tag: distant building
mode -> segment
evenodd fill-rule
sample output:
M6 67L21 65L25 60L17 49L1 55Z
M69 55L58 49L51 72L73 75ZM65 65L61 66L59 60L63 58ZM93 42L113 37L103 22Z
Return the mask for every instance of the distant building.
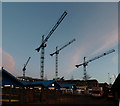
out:
M84 87L90 88L98 86L98 81L96 80L86 80L88 81L80 80L65 80L61 81L58 81L58 83L63 84L70 84L74 83L75 84L77 88L85 86Z
M21 76L17 77L19 80L26 81L34 82L35 81L42 81L42 79L34 78L26 76L24 77L25 76Z

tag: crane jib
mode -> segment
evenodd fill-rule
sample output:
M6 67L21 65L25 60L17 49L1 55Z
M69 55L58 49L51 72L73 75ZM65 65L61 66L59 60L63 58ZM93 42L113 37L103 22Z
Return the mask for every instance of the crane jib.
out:
M29 57L26 63L25 65L24 63L24 66L22 70L25 72L26 68L27 65L31 57Z
M100 55L89 60L84 63L80 64L75 66L78 68L80 66L85 64L85 63L88 64L88 63L100 58L113 52L115 52L115 50L113 49L111 50L110 50Z
M49 33L48 35L42 43L41 45L43 45L46 41L47 43L47 41L52 34L61 22L67 14L66 10L61 17L52 29Z
M113 52L115 52L115 50L113 49L111 50L107 51L109 52L103 53L103 54L96 57L87 61L88 62L90 62L100 58L101 57L102 57Z
M70 44L74 41L76 40L74 39L67 44L60 48L58 51L62 50L64 48Z
M59 51L66 47L70 44L75 41L75 38L69 42L65 45L63 46L58 50L51 54L49 55L53 56L55 54L59 54Z
M45 39L42 43L39 48L35 49L39 52L40 48L44 45L44 43L48 41L48 40L52 34L56 29L65 17L67 14L66 10L62 15L54 26Z

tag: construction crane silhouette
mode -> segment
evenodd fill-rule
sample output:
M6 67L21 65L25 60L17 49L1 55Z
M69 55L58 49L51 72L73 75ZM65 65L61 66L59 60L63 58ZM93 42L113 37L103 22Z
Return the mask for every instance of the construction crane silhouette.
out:
M25 65L24 63L24 66L22 70L23 70L23 76L25 79L25 73L26 67L31 57L29 57L26 63Z
M54 53L50 54L50 56L54 56L52 55L56 54L56 66L55 77L57 80L58 76L58 55L60 51L69 45L76 40L74 39L72 40L63 46L62 46L59 50L57 45L56 50Z
M47 46L46 43L52 34L56 29L65 17L67 14L67 13L65 10L64 12L59 19L52 29L48 34L46 38L44 40L44 34L42 37L42 44L36 49L34 49L38 52L39 52L41 48L41 66L40 67L41 73L40 77L41 75L41 79L43 79L44 75L44 52L45 52L44 48Z
M115 50L113 49L111 50L110 50L102 54L91 59L87 61L86 60L85 61L86 57L84 57L84 62L82 64L76 65L75 65L78 69L79 66L83 66L84 72L84 77L83 78L86 82L87 78L86 67L88 64L88 63L100 58L109 54L113 52L115 52Z

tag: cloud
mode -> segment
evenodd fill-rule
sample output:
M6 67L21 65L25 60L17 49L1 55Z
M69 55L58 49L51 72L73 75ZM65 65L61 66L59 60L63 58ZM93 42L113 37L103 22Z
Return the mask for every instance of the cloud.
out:
M81 47L80 46L78 50L78 47L75 52L74 53L74 54L71 59L71 62L67 70L66 71L67 74L69 74L74 70L76 69L75 65L79 64L80 61L78 60L83 60L84 55L86 51L86 48L82 46Z
M4 68L5 69L9 72L15 75L16 74L15 69L15 62L12 56L8 53L0 48L0 55L2 55L2 64L1 64Z
M113 47L117 45L118 41L118 35L116 30L114 30L114 31L110 33L105 35L106 36L100 36L102 37L98 38L100 40L95 40L93 37L93 41L86 43L88 42L82 43L83 44L79 46L74 53L74 55L73 55L71 60L71 64L66 71L67 74L69 74L76 69L75 66L77 64L82 63L84 55L85 56L87 56L87 58L93 57L95 55L108 49ZM96 49L97 48L99 49Z
M101 46L90 55L96 55L96 54L105 50L113 47L118 44L118 34L116 32L118 31L115 31L113 32L109 35L103 36L103 38L101 42L102 42Z
M118 53L116 56L115 54L112 58L112 60L114 64L118 64Z

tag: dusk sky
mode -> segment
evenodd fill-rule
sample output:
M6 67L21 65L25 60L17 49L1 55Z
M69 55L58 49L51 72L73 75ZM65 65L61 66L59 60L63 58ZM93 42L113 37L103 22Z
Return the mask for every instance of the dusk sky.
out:
M83 66L76 68L75 65L83 62L84 55L86 56L86 60L93 58L100 55L108 50L115 49L115 52L100 58L88 64L87 69L87 74L91 76L91 79L96 79L100 82L108 82L108 73L110 73L110 77L112 77L112 83L114 79L112 75L118 76L118 4L113 2L109 3L81 2L39 2L19 2L13 3L15 2L7 3L7 2L2 4L2 48L0 48L0 53L2 50L3 62L3 67L12 74L16 76L22 76L22 69L28 58L28 57L32 57L28 64L26 68L26 76L36 78L40 78L40 54L34 50L39 47L41 43L41 38L43 34L46 37L49 32L53 27L65 10L67 11L67 15L62 22L51 36L48 41L45 50L45 70L44 77L47 77L49 79L53 79L55 76L55 56L51 57L49 54L55 51L56 46L61 47L74 38L77 40L62 50L60 52L58 59L58 77L65 77L65 79L71 79L72 75L76 79L82 80L83 74Z

